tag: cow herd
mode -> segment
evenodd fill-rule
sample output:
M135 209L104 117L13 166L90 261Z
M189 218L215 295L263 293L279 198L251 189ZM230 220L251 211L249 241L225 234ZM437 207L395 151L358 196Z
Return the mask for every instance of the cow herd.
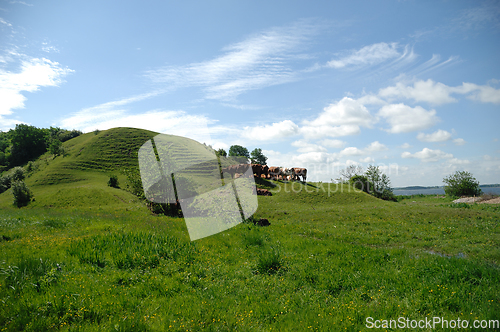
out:
M254 176L258 178L261 178L277 180L293 180L300 181L300 178L302 178L302 182L305 182L307 177L307 169L303 168L288 168L278 167L256 164L235 164L222 169L222 172L229 174L233 178L237 178L241 176L246 172L251 165Z
M295 180L300 181L300 177L302 177L302 181L305 182L307 177L307 169L303 168L288 168L278 167L256 164L251 164L254 175L259 178L263 177L267 179L271 179L278 180L278 179L285 180Z

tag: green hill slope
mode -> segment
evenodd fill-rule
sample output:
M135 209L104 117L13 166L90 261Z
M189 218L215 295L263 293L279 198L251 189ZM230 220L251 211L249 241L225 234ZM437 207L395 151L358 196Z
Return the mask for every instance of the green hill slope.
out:
M64 156L54 157L48 153L41 156L34 164L34 170L28 176L25 181L35 195L35 200L28 207L70 208L74 207L87 208L101 207L128 208L132 205L142 206L135 196L123 189L126 185L126 177L120 173L123 169L138 168L138 151L143 144L159 134L151 131L131 128L114 128L106 131L88 133L67 141L63 145L66 152ZM164 136L164 141L157 140L155 145L159 154L166 154L177 165L185 165L198 164L195 170L188 168L183 174L195 183L199 192L210 190L220 185L215 182L217 175L212 160L201 164L199 160L208 160L214 155L209 147L189 139L180 139L175 136ZM312 184L304 185L295 182L285 184L281 183L274 189L275 197L272 204L309 206L319 209L323 206L350 204L379 200L360 192L350 190L341 194L335 185L330 188ZM8 190L0 195L0 209L12 206L12 191ZM111 174L117 174L122 189L111 188L106 185ZM223 168L234 161L223 159Z

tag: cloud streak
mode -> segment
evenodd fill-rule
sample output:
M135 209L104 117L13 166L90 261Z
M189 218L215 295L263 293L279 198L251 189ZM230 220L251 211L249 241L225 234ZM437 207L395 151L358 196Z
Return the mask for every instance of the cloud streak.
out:
M247 91L290 82L298 79L297 72L290 67L292 63L303 59L298 52L302 49L305 42L309 40L312 35L316 34L318 26L310 24L305 20L290 26L274 28L248 38L241 42L229 46L223 49L224 54L209 61L194 63L183 66L168 66L146 72L145 76L155 83L162 84L167 84L175 88L192 87L201 87L205 94L205 98L210 99L230 100Z
M353 50L347 55L341 58L329 61L326 66L339 69L352 66L356 66L371 65L378 64L387 60L395 58L401 55L397 50L397 43L387 43L383 42L366 46L358 50Z

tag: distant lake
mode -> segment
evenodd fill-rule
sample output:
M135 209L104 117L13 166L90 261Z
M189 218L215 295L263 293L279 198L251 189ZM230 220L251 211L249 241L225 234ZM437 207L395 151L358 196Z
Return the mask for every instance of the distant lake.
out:
M411 190L403 189L398 189L393 191L394 195L416 195L420 194L429 195L445 195L444 188L432 188L430 189L415 189ZM483 193L490 193L500 195L500 187L480 187Z

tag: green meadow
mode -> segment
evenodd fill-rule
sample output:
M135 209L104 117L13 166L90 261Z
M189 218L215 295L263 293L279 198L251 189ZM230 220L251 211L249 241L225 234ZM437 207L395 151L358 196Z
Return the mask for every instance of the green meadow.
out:
M478 320L500 320L500 206L484 204L453 204L452 199L433 196L408 197L397 202L382 201L348 186L328 183L306 183L257 180L257 187L271 189L273 196L258 196L259 207L252 219L267 218L272 225L265 227L255 226L251 219L221 233L191 242L183 218L152 214L143 202L126 190L126 178L120 170L137 167L137 149L156 133L121 128L97 133L89 133L65 142L68 153L65 157L41 156L26 182L35 195L35 201L23 208L14 208L11 189L0 195L0 331L309 331L365 331L368 317L385 320L398 319L422 320L438 317L448 320ZM106 183L112 173L118 175L121 188L109 188Z

